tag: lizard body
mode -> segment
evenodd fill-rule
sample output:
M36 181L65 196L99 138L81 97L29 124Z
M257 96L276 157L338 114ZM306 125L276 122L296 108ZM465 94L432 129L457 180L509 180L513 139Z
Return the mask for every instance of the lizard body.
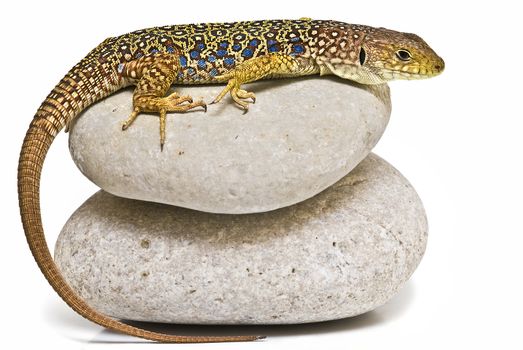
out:
M301 19L165 26L146 29L107 39L94 49L67 73L42 103L30 125L23 143L18 167L18 187L21 216L28 244L39 267L51 285L68 305L85 318L110 329L151 340L167 342L207 342L256 340L258 336L208 337L176 336L148 331L122 323L99 313L84 302L65 282L53 260L46 243L41 220L39 198L40 175L45 157L52 142L61 129L66 128L85 108L116 91L130 85L136 86L133 98L133 112L123 124L122 129L127 129L141 112L157 112L160 116L160 146L165 143L165 121L167 112L182 112L198 107L207 108L206 103L175 93L165 96L173 84L228 83L221 94L214 99L213 104L229 93L237 105L247 112L249 102L255 102L255 94L241 89L242 84L265 78L293 77L314 74L333 74L365 84L380 84L392 79L415 79L435 76L444 70L444 63L422 39L415 35L384 29L338 22Z

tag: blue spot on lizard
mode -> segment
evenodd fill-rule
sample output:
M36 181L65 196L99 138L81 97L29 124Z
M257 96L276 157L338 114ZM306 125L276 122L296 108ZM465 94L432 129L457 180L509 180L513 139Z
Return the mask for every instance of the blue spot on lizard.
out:
M244 57L248 58L252 57L253 53L252 49L248 48L247 48L243 50L242 55Z
M234 65L235 59L231 57L228 57L224 59L224 63L229 66Z
M298 54L303 53L304 51L304 47L301 45L294 45L293 48L294 52Z

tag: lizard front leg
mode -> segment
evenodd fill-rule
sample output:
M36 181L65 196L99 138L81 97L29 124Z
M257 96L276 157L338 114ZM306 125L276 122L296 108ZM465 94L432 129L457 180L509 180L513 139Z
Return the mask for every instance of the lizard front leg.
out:
M190 96L181 96L175 92L166 97L165 95L169 90L180 68L178 55L172 54L161 54L157 55L144 57L138 60L127 63L122 69L122 77L129 79L137 84L133 96L133 110L130 116L122 123L122 130L126 130L134 121L141 112L155 112L159 113L160 121L160 146L162 150L165 142L166 114L169 112L185 112L197 107L202 107L206 112L207 108L205 103L201 100L194 102Z
M255 94L241 89L242 84L259 80L268 76L281 75L287 76L298 75L305 69L299 60L289 55L280 53L272 53L266 55L257 57L243 62L228 72L215 78L219 80L224 80L228 81L227 85L213 101L211 104L217 103L229 92L235 103L244 110L245 114L248 110L248 104L245 100L251 99L253 104L256 100Z

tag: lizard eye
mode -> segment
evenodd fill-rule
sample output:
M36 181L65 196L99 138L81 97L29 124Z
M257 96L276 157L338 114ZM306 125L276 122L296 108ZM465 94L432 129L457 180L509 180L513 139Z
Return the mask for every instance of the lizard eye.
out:
M363 65L365 63L366 59L366 52L364 48L362 46L360 49L359 55L359 59L360 65Z
M412 57L411 53L407 50L403 49L399 49L401 50L396 51L396 55L400 60L405 61L409 61Z

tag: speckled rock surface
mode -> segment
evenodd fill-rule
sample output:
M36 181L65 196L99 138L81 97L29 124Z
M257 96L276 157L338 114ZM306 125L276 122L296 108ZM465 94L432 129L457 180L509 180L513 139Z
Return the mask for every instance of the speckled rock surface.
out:
M311 197L339 180L357 165L369 153L383 133L390 116L390 100L388 86L358 86L337 78L312 77L300 79L271 81L249 84L248 89L257 93L257 101L244 116L228 96L219 105L210 105L207 113L196 111L185 114L172 114L168 117L166 143L162 153L159 146L159 121L156 115L141 115L126 132L121 132L121 123L131 113L132 90L124 91L93 106L78 118L71 131L69 140L72 157L81 171L96 184L108 192L123 197L165 203L215 213L243 213L262 212L294 204ZM180 93L211 101L224 86L180 87Z
M208 324L279 324L312 322L342 318L362 314L383 304L393 296L415 270L424 252L427 238L427 224L423 207L413 188L395 169L375 155L370 155L353 172L319 195L296 205L265 213L242 215L211 214L166 205L119 198L102 191L94 195L73 214L62 231L55 249L55 258L66 279L95 309L118 318L162 322Z

